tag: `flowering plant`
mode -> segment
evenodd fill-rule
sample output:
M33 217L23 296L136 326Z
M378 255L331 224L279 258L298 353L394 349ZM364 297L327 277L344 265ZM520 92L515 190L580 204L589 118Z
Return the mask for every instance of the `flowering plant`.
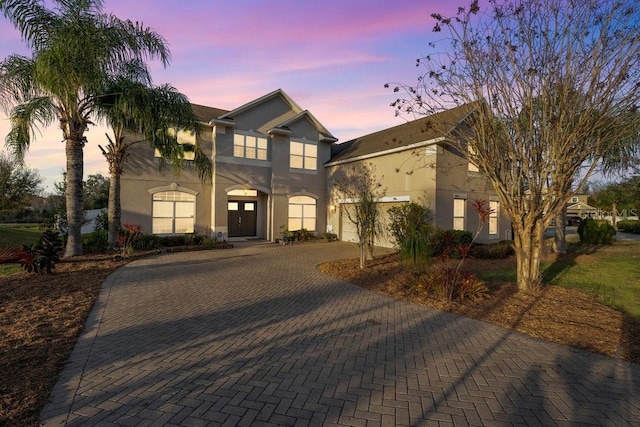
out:
M138 224L128 223L123 224L123 231L117 240L117 244L122 256L129 255L133 253L133 240L141 234L142 227Z

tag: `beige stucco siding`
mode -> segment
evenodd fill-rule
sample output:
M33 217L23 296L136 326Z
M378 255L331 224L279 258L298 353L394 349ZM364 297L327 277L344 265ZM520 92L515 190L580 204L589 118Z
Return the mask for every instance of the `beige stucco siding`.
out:
M441 147L422 147L414 149L391 153L359 161L346 163L327 167L331 208L328 217L328 223L333 232L340 236L345 228L345 236L352 239L354 232L353 226L345 222L344 208L340 206L340 196L333 187L333 181L341 169L345 170L354 164L363 163L371 167L384 190L385 201L382 205L385 228L388 224L388 209L392 203L405 202L415 202L431 209L435 225L440 228L449 229L453 227L453 207L455 198L465 198L465 229L475 234L479 224L478 216L472 205L472 200L497 200L490 183L478 173L469 172L466 161L452 152ZM506 238L510 232L510 224L502 214L498 219L498 233L490 235L487 223L483 227L477 242L488 242ZM392 239L388 235L377 242L382 246L392 246Z
M173 184L176 191L188 190L196 193L195 220L195 232L202 234L207 233L209 229L211 196L211 185L203 184L197 174L187 161L179 174L175 174L171 165L167 164L160 169L160 159L154 158L154 151L147 143L139 143L130 147L130 157L125 165L124 172L121 178L121 191L122 223L130 222L142 225L144 233L152 233L152 197L151 190L161 187L169 187Z

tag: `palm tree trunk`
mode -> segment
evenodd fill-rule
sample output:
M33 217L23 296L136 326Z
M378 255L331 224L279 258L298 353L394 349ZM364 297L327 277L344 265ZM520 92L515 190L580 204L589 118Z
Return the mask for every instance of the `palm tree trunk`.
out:
M112 172L110 175L110 183L108 203L108 248L116 248L121 226L121 214L120 191L120 173Z
M82 242L81 229L83 221L83 142L67 138L65 143L66 159L66 189L65 193L66 203L66 210L68 225L68 234L64 257L69 257L82 255Z

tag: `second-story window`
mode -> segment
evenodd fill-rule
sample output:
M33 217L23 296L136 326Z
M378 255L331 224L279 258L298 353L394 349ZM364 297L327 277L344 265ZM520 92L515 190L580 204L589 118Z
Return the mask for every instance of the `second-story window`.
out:
M294 169L313 170L317 170L317 146L314 144L297 141L290 141L290 168Z
M250 159L267 160L267 139L263 137L259 137L250 135L234 134L234 157L240 157Z

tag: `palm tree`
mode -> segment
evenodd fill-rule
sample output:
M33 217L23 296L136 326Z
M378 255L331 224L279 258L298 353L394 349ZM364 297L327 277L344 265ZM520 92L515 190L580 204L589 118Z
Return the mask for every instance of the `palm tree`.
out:
M113 137L106 135L108 142L107 147L99 146L109 165L110 181L108 208L108 243L111 248L116 244L121 226L120 180L131 146L146 140L178 169L183 165L182 158L184 147L177 142L175 129L192 131L196 135L195 156L194 163L203 181L211 178L211 163L207 156L203 154L197 143L199 127L198 121L186 96L167 84L156 87L152 86L144 73L135 73L127 76L122 76L111 81L105 91L109 96L101 97L98 101L97 109L98 116L105 120L113 132ZM143 138L124 140L131 134L140 136Z
M164 39L148 27L102 12L102 0L52 0L53 7L49 9L39 0L0 0L0 11L20 32L24 41L32 53L30 57L13 54L0 62L0 105L11 118L11 130L6 139L6 145L21 159L31 143L35 129L48 126L58 121L62 130L66 156L67 185L65 194L69 227L65 257L82 255L81 229L83 204L82 188L83 170L83 148L86 143L85 131L92 122L91 117L106 82L120 71L123 65L133 60L159 59L165 67L168 63L170 54Z

